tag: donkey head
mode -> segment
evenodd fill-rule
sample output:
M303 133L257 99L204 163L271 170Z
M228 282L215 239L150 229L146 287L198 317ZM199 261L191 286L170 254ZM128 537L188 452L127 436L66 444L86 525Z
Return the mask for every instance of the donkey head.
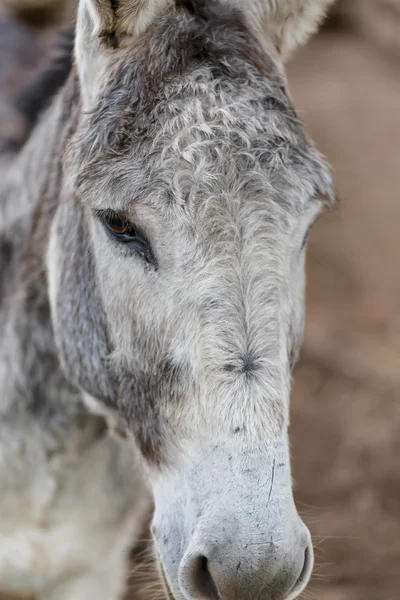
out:
M296 2L216 0L125 0L118 2L80 0L75 49L82 105L75 132L65 149L63 197L53 225L49 255L49 281L55 335L65 371L92 398L120 414L129 429L142 456L155 501L153 533L162 573L171 595L177 599L293 599L307 583L314 559L309 534L297 513L293 502L287 429L291 371L302 339L305 248L308 230L332 193L330 175L298 120L287 93L279 53L288 49L312 28L324 2L300 0Z

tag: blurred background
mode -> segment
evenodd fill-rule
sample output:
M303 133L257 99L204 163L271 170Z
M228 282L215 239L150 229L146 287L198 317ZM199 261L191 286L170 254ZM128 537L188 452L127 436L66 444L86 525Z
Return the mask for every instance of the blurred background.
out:
M302 358L295 374L291 432L294 479L299 509L314 534L317 564L313 582L303 598L323 600L397 600L400 596L400 48L400 0L344 0L337 3L320 33L288 65L289 86L300 114L317 145L333 167L339 199L338 208L321 218L312 233L308 256L307 328ZM15 94L49 54L57 26L71 21L75 0L2 0L0 15L0 152L23 139L26 125L14 103ZM153 577L151 570L133 567L130 600L156 599L156 590L147 584ZM145 554L145 542L134 554L133 562ZM140 593L137 579L148 581Z
M311 591L318 600L397 600L400 595L400 0L344 0L337 4L324 30L299 53L289 68L289 82L294 99L308 130L333 167L339 200L337 211L321 219L312 233L308 256L308 289L307 328L302 360L295 375L295 387L292 402L292 452L297 502L315 537L317 566Z

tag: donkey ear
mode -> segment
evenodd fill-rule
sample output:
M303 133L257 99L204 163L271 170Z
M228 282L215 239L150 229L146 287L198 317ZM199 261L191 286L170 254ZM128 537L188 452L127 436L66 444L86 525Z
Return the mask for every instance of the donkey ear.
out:
M128 41L134 39L143 33L151 24L164 7L168 4L169 0L79 0L76 30L75 52L76 60L80 81L84 108L90 108L99 88L106 68L113 56Z
M273 43L279 54L283 60L287 59L296 47L304 43L311 34L315 32L326 14L328 7L336 0L273 0L256 0L263 3L264 23L264 29L268 37Z
M55 339L63 369L70 381L76 384L91 396L111 406L115 405L115 385L107 359L109 352L106 328L106 320L98 287L93 256L90 249L90 236L83 208L72 200L68 199L59 206L52 226L47 260L50 302Z

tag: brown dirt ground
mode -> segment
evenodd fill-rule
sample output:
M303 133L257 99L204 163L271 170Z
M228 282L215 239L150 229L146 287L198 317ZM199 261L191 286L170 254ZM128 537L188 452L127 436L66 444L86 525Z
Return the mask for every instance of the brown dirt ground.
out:
M308 320L303 357L295 376L291 433L294 477L297 482L296 497L315 537L318 567L311 590L319 600L394 600L400 597L400 404L400 280L398 268L400 257L400 61L392 63L355 36L327 32L314 39L298 56L288 70L292 93L308 129L333 167L340 201L338 211L321 218L313 233L309 251Z
M340 201L338 210L321 218L312 234L309 253L308 319L303 357L295 375L291 431L293 466L298 505L315 538L317 566L313 582L304 598L323 600L397 600L400 596L400 409L398 402L400 387L400 279L397 272L400 259L400 59L381 54L351 33L325 32L311 42L289 67L289 81L294 98L308 129L333 167ZM154 593L139 593L135 574L131 586L131 600L154 599Z

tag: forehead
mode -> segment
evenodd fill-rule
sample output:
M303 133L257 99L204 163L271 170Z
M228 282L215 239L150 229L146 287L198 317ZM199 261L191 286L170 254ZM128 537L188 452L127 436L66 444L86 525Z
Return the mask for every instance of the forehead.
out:
M242 199L262 195L290 214L302 211L318 196L328 197L332 194L330 174L303 129L287 93L284 79L270 56L255 51L256 43L238 15L229 14L211 19L199 29L195 19L175 21L173 15L168 15L142 44L126 51L110 71L95 110L82 121L76 146L79 169L75 164L76 182L86 201L95 206L100 203L116 209L124 209L139 198L163 207L201 203L205 197Z

